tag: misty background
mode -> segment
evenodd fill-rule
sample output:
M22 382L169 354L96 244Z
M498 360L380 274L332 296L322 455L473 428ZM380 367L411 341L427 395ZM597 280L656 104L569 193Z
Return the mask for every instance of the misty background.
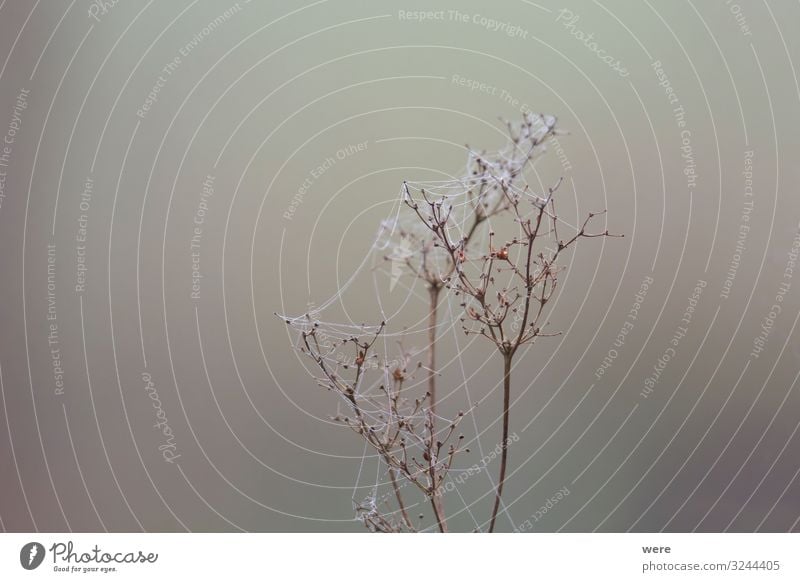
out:
M457 2L264 2L32 3L13 0L0 5L0 289L0 524L5 531L364 531L351 506L385 478L358 436L330 422L337 398L316 386L291 332L276 314L300 315L319 306L327 322L377 323L389 312L393 331L409 328L409 344L424 346L425 290L410 278L392 288L373 245L381 221L397 212L402 181L445 180L462 173L468 146L492 151L504 145L505 125L527 110L555 115L564 134L527 176L534 191L565 178L558 192L559 212L574 225L590 211L608 210L600 225L626 238L589 240L571 251L549 322L564 335L539 341L515 360L511 432L520 438L511 448L500 531L798 531L800 515L798 275L800 89L797 79L799 5L793 2ZM445 303L439 333L443 416L485 400L461 426L471 449L458 466L476 464L500 439L501 361L490 344L464 335L456 321L458 302ZM497 466L491 464L446 497L453 530L469 531L489 519ZM535 513L563 487L570 493L534 520Z

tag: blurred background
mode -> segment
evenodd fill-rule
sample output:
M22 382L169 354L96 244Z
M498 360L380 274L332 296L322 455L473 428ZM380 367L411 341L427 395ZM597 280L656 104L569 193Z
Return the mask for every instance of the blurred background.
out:
M597 225L626 238L592 239L570 253L549 324L564 334L531 345L515 362L509 470L499 531L799 531L800 510L799 361L800 249L798 40L799 7L796 2L649 2L595 1L413 2L322 0L302 3L205 1L32 3L10 0L0 4L0 360L0 524L5 531L364 531L353 511L386 477L359 437L329 421L339 402L316 385L290 331L276 313L296 316L317 309L324 321L372 325L387 317L393 334L408 330L407 345L424 347L425 291L409 277L392 286L374 246L381 220L397 214L402 181L446 180L463 173L468 146L493 151L505 143L505 123L529 111L553 114L564 131L527 176L538 193L563 178L558 200L562 218L575 225L590 211L609 210ZM440 332L441 413L447 417L480 401L461 426L472 451L459 460L461 469L479 462L500 440L502 362L489 343L461 333L457 301L443 300ZM486 527L498 468L494 460L446 497L452 530ZM420 505L421 525L431 525L430 510Z

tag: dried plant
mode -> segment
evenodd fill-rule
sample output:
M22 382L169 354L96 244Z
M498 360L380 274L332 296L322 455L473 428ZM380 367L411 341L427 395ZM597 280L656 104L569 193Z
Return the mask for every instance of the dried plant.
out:
M524 172L529 163L544 152L547 139L557 134L555 117L530 114L518 125L507 123L509 139L507 149L493 154L470 152L466 175L459 180L435 184L403 183L402 194L410 219L383 224L400 240L383 257L392 263L393 278L398 265L424 284L429 293L427 345L417 353L400 347L400 357L392 360L376 347L379 337L386 341L385 322L374 328L360 327L356 333L324 329L320 322L306 316L285 321L299 330L300 351L310 357L321 373L317 383L340 396L348 412L332 418L360 435L385 464L394 498L390 508L372 498L354 505L358 516L371 531L390 532L417 531L401 492L402 485L412 485L429 500L439 532L449 530L442 500L443 486L457 454L461 452L462 435L453 438L464 413L449 421L437 415L436 352L439 301L442 291L454 294L463 310L460 318L465 334L482 336L490 341L503 358L503 393L501 453L499 473L488 531L494 531L506 477L508 458L512 364L521 347L559 332L547 332L546 310L558 287L561 255L581 239L612 236L608 231L588 232L589 224L603 212L590 213L580 226L572 227L557 217L554 195L562 180L538 196L524 183ZM500 244L494 226L503 228L508 237ZM483 223L490 224L485 236L477 236ZM373 371L379 376L375 382L365 379ZM561 239L559 231L569 230L569 237ZM425 379L417 382L416 373L424 373ZM422 354L426 363L412 362ZM420 394L423 383L428 389Z
M501 465L489 530L493 532L500 503L507 469L512 361L519 348L541 337L555 336L560 333L545 333L542 317L557 288L560 269L557 262L561 254L581 238L611 236L607 230L599 233L589 233L586 229L591 220L600 213L591 213L573 235L567 241L558 237L559 220L555 210L554 194L561 182L550 188L546 197L537 196L508 184L501 179L497 184L519 230L519 235L495 248L493 231L489 233L488 250L471 257L464 237L452 237L460 228L452 223L452 207L445 198L431 199L425 190L421 191L422 202L417 201L407 189L405 202L435 237L434 246L445 250L455 266L453 272L444 282L445 287L461 298L460 305L466 310L463 319L465 333L483 336L492 342L503 358L503 417Z
M400 361L390 362L381 359L374 347L384 328L384 323L365 337L353 335L339 341L329 341L327 334L320 342L320 323L306 318L301 331L301 351L311 357L323 374L317 379L319 385L339 395L347 402L349 413L332 418L360 435L376 451L386 466L395 494L400 519L395 519L375 506L359 505L356 509L369 530L385 532L416 531L403 500L397 480L399 475L419 490L430 500L437 526L442 533L448 530L442 504L442 485L456 455L461 451L460 443L464 436L453 439L456 428L465 414L461 411L440 435L436 432L430 392L418 397L408 393L407 385L412 378L412 354L402 349ZM364 386L368 370L380 370L383 381L373 391ZM350 348L353 357L344 363L336 356L337 352Z
M555 117L527 113L520 124L506 123L509 141L504 149L490 154L472 151L467 145L468 157L465 176L454 182L440 184L439 189L459 188L455 195L467 201L460 205L457 222L463 233L461 237L465 250L469 247L482 224L510 209L508 197L503 193L503 188L511 188L530 163L544 153L547 140L557 134ZM428 326L427 367L431 409L435 416L437 403L436 380L436 345L438 321L438 307L442 289L457 267L450 253L440 252L436 236L423 222L414 221L384 223L383 227L396 233L399 240L383 258L393 265L392 275L397 277L396 266L402 266L412 275L423 282L428 292ZM410 182L404 182L404 195L409 195Z

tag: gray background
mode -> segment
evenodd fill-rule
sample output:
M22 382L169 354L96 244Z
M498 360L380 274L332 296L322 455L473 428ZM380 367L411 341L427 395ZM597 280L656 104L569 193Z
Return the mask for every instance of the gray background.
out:
M502 118L517 119L522 104L559 117L563 159L552 152L537 165L531 184L551 184L564 175L560 211L573 223L590 211L608 208L607 227L627 238L591 241L570 255L562 291L549 319L564 335L535 345L516 361L512 419L513 445L500 530L517 529L562 487L571 492L528 529L543 531L786 531L800 528L800 456L797 322L800 280L783 277L800 218L796 189L800 92L797 79L799 6L794 2L477 2L243 2L212 31L203 28L233 6L224 2L120 2L92 19L90 3L6 1L0 6L0 135L6 135L20 90L30 90L14 141L0 213L0 353L3 413L0 417L0 523L6 531L149 530L362 531L350 507L376 483L376 465L356 436L326 421L337 401L315 386L277 313L297 314L338 296L323 316L332 321L379 321L374 279L387 304L395 330L419 324L425 313L422 287L393 289L371 270L371 246L379 220L395 211L401 181L441 179L462 170L466 144L489 150L503 145ZM499 440L499 360L486 343L467 341L446 321L442 328L443 413L451 414L471 400L486 399L464 426L473 451L459 466L475 463ZM485 474L470 478L446 501L456 529L468 531L488 518L492 486ZM692 322L649 398L639 393L680 322L697 280L707 281ZM652 62L659 60L686 113L697 176L696 189L687 189L680 130ZM54 300L65 389L57 395L48 336L48 244L55 246ZM721 297L742 224L746 151L753 151L750 227L728 298ZM215 176L200 242L200 299L191 299L193 225L207 175ZM631 333L601 380L596 377L646 276L654 279ZM151 374L180 458L165 463L153 405L141 378ZM565 27L562 8L580 17L574 24L626 67L630 75L619 76ZM342 148L363 142L364 150L337 161L311 184L290 220L284 214L311 171ZM162 71L195 37L200 39L166 78L150 111L136 116ZM86 289L76 293L79 215L87 214ZM783 281L789 288L758 358L750 355ZM423 9L444 11L444 19L414 23L398 13ZM480 25L483 16L521 27L516 37ZM452 81L455 74L497 89L475 92ZM95 184L88 212L79 207L87 176ZM449 17L449 9L468 15L465 23Z

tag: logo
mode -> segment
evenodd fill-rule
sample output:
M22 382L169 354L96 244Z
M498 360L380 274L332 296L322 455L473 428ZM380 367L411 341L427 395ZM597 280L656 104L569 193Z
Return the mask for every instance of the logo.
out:
M23 568L27 570L32 570L40 566L44 559L45 555L45 549L43 545L37 542L29 542L23 546L20 552L20 562Z

